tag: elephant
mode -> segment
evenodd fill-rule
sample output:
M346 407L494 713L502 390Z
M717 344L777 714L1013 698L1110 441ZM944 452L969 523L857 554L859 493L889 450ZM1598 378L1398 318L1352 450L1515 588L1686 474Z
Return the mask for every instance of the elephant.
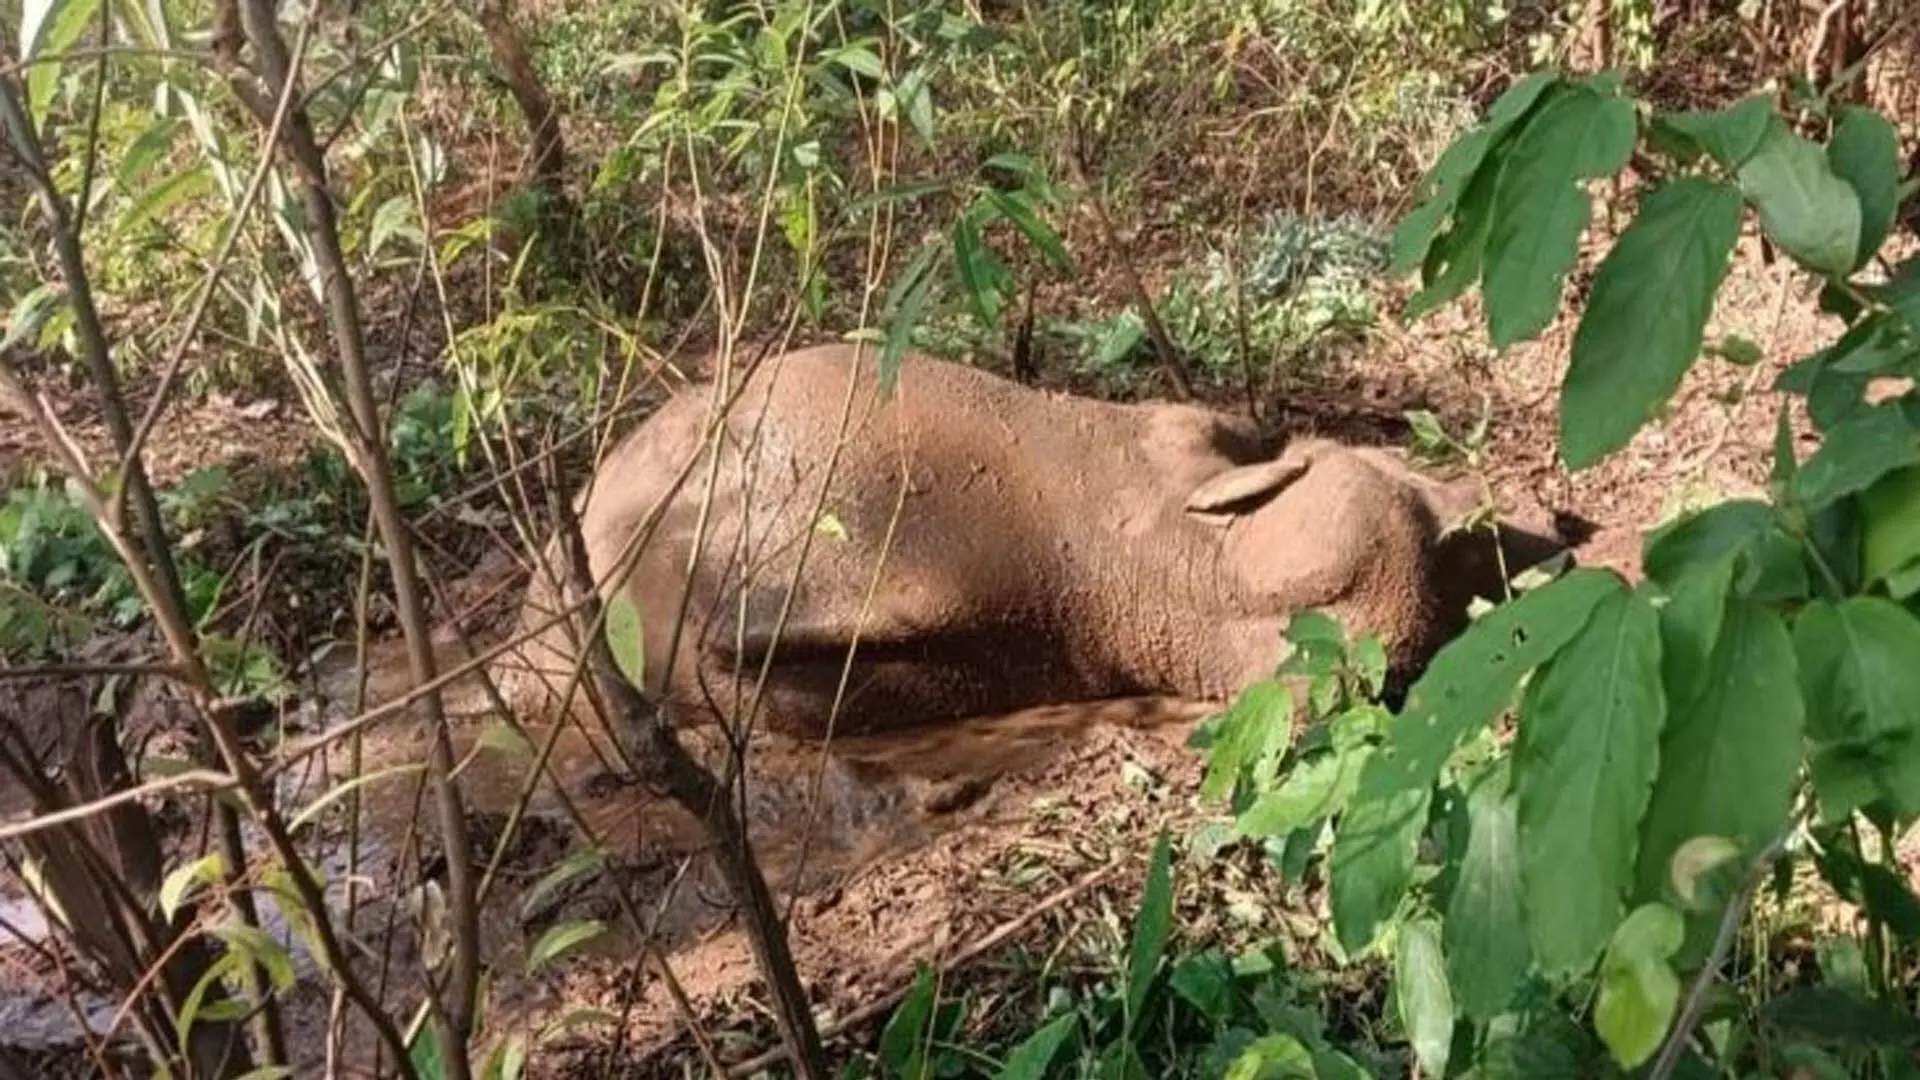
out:
M752 724L800 739L881 732L1056 703L1150 696L1221 702L1276 668L1292 614L1315 608L1383 641L1397 688L1464 626L1474 596L1498 597L1506 577L1561 550L1553 536L1519 530L1463 527L1482 501L1476 484L1428 475L1395 451L1300 435L1275 448L1251 421L1193 403L1117 403L1031 387L966 364L909 353L884 389L872 345L826 344L767 357L740 381L722 423L707 386L680 391L616 444L575 502L592 576L604 600L622 591L638 615L643 691L677 713ZM555 626L559 592L538 573L521 609L521 677L549 694L574 666L569 635Z

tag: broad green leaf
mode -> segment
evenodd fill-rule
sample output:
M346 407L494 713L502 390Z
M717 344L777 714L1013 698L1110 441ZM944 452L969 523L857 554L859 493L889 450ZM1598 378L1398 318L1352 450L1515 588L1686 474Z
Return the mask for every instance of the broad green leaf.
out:
M1738 559L1740 568L1736 584L1739 593L1758 599L1785 599L1805 595L1807 584L1799 544L1783 531L1775 508L1760 500L1735 499L1683 516L1647 534L1641 562L1648 579L1671 591L1689 578L1710 570L1729 559Z
M1591 219L1591 201L1583 181L1617 172L1630 157L1636 131L1635 111L1630 100L1572 88L1547 103L1516 136L1499 179L1485 257L1484 295L1492 344L1503 349L1542 331L1558 313L1565 277L1577 256L1579 239Z
M225 862L219 854L210 854L176 868L165 877L158 892L158 901L164 921L171 924L182 907L191 897L198 887L218 880L225 874Z
M1421 274L1423 287L1407 301L1405 314L1408 319L1416 319L1452 301L1463 293L1481 276L1487 243L1494 217L1495 197L1500 175L1507 159L1501 156L1483 166L1471 180L1456 205L1451 226L1428 247Z
M1430 787L1461 740L1488 723L1509 706L1521 678L1554 655L1581 630L1599 603L1624 591L1621 579L1610 571L1582 567L1491 610L1440 651L1408 693L1406 704L1391 726L1388 753L1376 756L1363 777L1363 790L1398 790Z
M1313 1056L1299 1040L1289 1035L1267 1035L1256 1039L1245 1048L1225 1073L1224 1080L1317 1080L1317 1070Z
M526 1035L516 1031L496 1046L487 1059L482 1075L483 1080L520 1080L524 1073L529 1051Z
M1182 957L1171 971L1168 982L1171 990L1211 1020L1221 1024L1231 1022L1240 1003L1240 996L1235 985L1236 975L1231 960L1217 948L1209 948Z
M394 196L381 204L376 210L369 226L366 250L368 259L376 259L389 240L397 236L411 240L417 244L423 241L424 237L414 222L414 204L410 198L403 196Z
M1663 683L1670 710L1687 707L1709 680L1712 660L1724 623L1728 598L1732 592L1735 558L1729 555L1710 567L1682 578L1661 610Z
M850 44L833 50L824 57L826 61L840 66L849 71L876 81L883 81L887 73L878 55L866 45Z
M1809 737L1822 742L1871 739L1887 734L1920 733L1920 621L1899 605L1876 597L1856 597L1839 604L1815 600L1800 613L1793 633L1801 689L1810 711L1806 721Z
M1170 841L1163 831L1156 839L1129 948L1126 985L1127 1023L1129 1031L1136 1030L1140 1023L1147 996L1164 952L1171 924L1173 898Z
M1850 269L1856 269L1868 262L1881 246L1893 224L1898 207L1898 190L1902 169L1898 134L1890 123L1875 110L1850 106L1844 108L1826 151L1833 171L1852 187L1859 201L1861 213L1860 238Z
M1751 856L1765 847L1787 819L1797 781L1805 716L1798 688L1793 644L1783 619L1774 610L1737 599L1727 606L1707 663L1688 699L1671 701L1659 750L1659 773L1641 825L1637 896L1648 901L1664 898L1676 853L1691 839L1704 836L1729 838Z
M1681 985L1669 962L1684 940L1683 922L1674 911L1658 903L1638 908L1622 922L1609 945L1601 966L1598 999L1595 1009L1595 1027L1619 1066L1632 1070L1647 1061L1661 1045L1678 1006Z
M631 685L637 688L645 687L646 665L642 618L637 606L627 589L619 589L607 600L605 615L605 629L606 639L616 666Z
M1658 767L1658 742L1666 709L1661 685L1659 620L1655 609L1640 595L1616 591L1600 603L1579 635L1542 668L1528 688L1514 753L1522 877L1529 937L1540 967L1551 974L1567 974L1586 968L1616 927L1633 880L1638 828Z
M1890 472L1920 463L1920 436L1897 402L1862 408L1826 433L1818 450L1800 465L1792 493L1808 512L1817 511L1841 498L1866 489Z
M1431 919L1417 919L1400 926L1395 951L1394 984L1400 1019L1424 1074L1432 1076L1445 1076L1454 1027L1454 1002L1448 982L1439 926Z
M606 930L606 924L596 918L559 923L551 927L540 936L529 951L527 962L528 973L533 973L604 934Z
M1293 768L1277 787L1261 793L1239 817L1235 826L1237 835L1250 838L1284 838L1295 831L1340 813L1352 796L1372 749L1365 746L1355 746L1316 757Z
M1754 95L1726 108L1711 112L1684 112L1659 114L1654 121L1654 127L1677 133L1730 171L1738 170L1758 149L1776 113L1769 95Z
M1286 751L1290 740L1293 709L1291 693L1283 682L1269 678L1251 684L1241 692L1223 718L1218 735L1209 753L1201 790L1203 799L1218 800L1226 796L1247 770L1263 767L1269 772Z
M176 1042L183 1054L187 1052L194 1027L199 1021L204 1010L207 995L222 987L222 980L240 969L244 961L239 952L229 952L221 955L208 966L189 992L174 1019Z
M1025 1039L1009 1053L1003 1065L994 1075L996 1080L1043 1080L1060 1048L1074 1031L1078 1021L1078 1015L1070 1012L1056 1018Z
M1524 926L1519 864L1516 802L1510 791L1505 767L1494 768L1468 793L1468 838L1446 913L1444 944L1450 985L1461 1011L1474 1021L1485 1022L1505 1012L1532 961Z
M1432 787L1382 788L1368 790L1366 778L1370 768L1362 776L1361 787L1337 825L1331 860L1331 904L1337 940L1349 955L1358 956L1376 940L1380 927L1394 916L1413 878L1418 842L1429 815ZM1381 758L1377 753L1369 766Z
M1490 109L1486 124L1456 139L1442 154L1414 193L1419 205L1398 224L1392 237L1389 273L1398 277L1425 263L1436 234L1454 210L1490 152L1510 127L1528 112L1541 96L1558 78L1551 72L1534 72L1517 81Z
M1861 493L1859 503L1864 519L1862 572L1869 583L1886 580L1915 565L1920 559L1920 466L1909 466L1887 474Z
M1389 742L1364 765L1358 789L1337 826L1331 860L1331 886L1336 935L1346 952L1357 955L1375 940L1380 924L1394 915L1414 873L1417 840L1427 820L1433 786L1460 739L1488 723L1509 704L1519 680L1574 638L1602 598L1621 594L1620 578L1606 571L1578 570L1490 611L1436 656L1409 694L1406 709L1393 721Z
M1778 116L1772 118L1758 148L1738 170L1737 177L1743 195L1757 210L1763 229L1787 252L1810 269L1829 275L1844 275L1852 270L1862 239L1862 208L1860 198L1848 183L1835 174L1826 154L1818 145L1793 132Z
M1588 306L1577 329L1561 396L1561 453L1569 468L1582 470L1623 446L1666 403L1699 353L1706 323L1739 234L1741 211L1740 196L1732 189L1694 176L1666 183L1646 197L1639 212L1597 269Z
M893 1013L881 1033L878 1057L888 1076L915 1077L924 1075L923 1049L927 1041L927 1028L934 1022L938 996L938 985L933 967L923 962L916 965L915 979L907 995Z

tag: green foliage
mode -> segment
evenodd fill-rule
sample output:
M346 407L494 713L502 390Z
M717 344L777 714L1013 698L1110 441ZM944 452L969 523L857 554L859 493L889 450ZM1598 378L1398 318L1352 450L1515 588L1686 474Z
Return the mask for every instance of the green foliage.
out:
M1524 78L1442 156L1394 238L1396 268L1422 271L1421 310L1482 286L1490 334L1501 347L1538 335L1552 318L1587 224L1586 182L1618 172L1635 147L1668 163L1599 267L1576 331L1561 403L1561 454L1576 469L1617 452L1665 405L1699 354L1735 238L1747 219L1824 286L1847 331L1783 377L1780 388L1807 400L1821 445L1799 461L1783 420L1769 498L1725 502L1686 513L1645 538L1645 581L1633 586L1606 572L1579 570L1494 606L1436 657L1401 709L1347 744L1363 760L1356 785L1336 781L1282 733L1254 740L1236 728L1270 714L1268 683L1256 684L1212 734L1210 776L1238 775L1231 802L1239 822L1290 827L1327 805L1335 838L1326 859L1336 933L1352 958L1377 945L1391 954L1403 1033L1430 1074L1560 1075L1642 1067L1670 1042L1683 1073L1737 1076L1883 1048L1869 1020L1901 993L1885 978L1800 998L1793 1022L1732 1000L1675 1031L1683 989L1728 959L1718 950L1772 864L1810 863L1832 893L1865 906L1870 950L1920 945L1920 899L1885 859L1862 854L1858 828L1897 837L1920 817L1920 690L1911 673L1920 651L1920 611L1912 604L1920 491L1920 391L1866 403L1866 376L1920 374L1920 268L1908 262L1880 281L1868 272L1896 205L1900 169L1881 117L1851 109L1804 135L1759 98L1713 113L1642 114L1612 78ZM1278 749L1279 768L1249 768Z

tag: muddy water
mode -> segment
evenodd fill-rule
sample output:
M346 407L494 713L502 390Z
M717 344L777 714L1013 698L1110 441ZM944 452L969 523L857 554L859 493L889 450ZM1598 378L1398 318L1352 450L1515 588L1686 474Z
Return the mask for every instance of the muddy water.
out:
M505 818L525 803L516 841L508 844L482 912L484 959L501 980L494 992L533 1008L547 993L530 980L514 980L540 931L564 919L599 917L612 929L592 946L603 954L631 957L637 941L615 898L622 889L670 953L725 922L731 910L694 819L675 805L616 779L618 751L608 734L576 724L531 726L524 741L509 734L477 678L453 684L447 696L470 835L482 863L494 854ZM764 738L751 747L741 801L761 864L777 891L789 894L820 890L867 866L904 855L946 830L992 810L999 780L1043 767L1099 728L1190 724L1209 710L1196 704L1144 701L1055 706L891 735L838 739L829 749ZM299 836L320 874L339 926L350 930L361 960L407 972L419 970L418 893L402 889L424 877L444 879L431 801L420 783L430 751L429 728L413 712L402 712L276 773L277 796L291 816L336 793ZM75 1020L64 1004L11 978L15 992L0 992L0 1026L13 1046L48 1046L76 1040ZM341 724L353 713L360 682L350 656L339 654L316 675L293 752ZM556 864L592 843L610 854L613 871L528 915L522 903L530 888ZM326 1004L305 949L293 950L305 990L290 998L289 1026L314 1033L298 1041L320 1047ZM410 688L401 644L385 642L369 657L366 705L396 700ZM46 931L37 908L8 881L0 892L0 915L32 937ZM268 930L289 941L286 919L271 894L259 893ZM693 731L683 737L715 765L724 762L713 733ZM97 1030L112 1013L110 1002L83 1001L88 1024ZM553 746L543 782L534 783L538 747ZM464 659L457 648L443 644L442 670Z

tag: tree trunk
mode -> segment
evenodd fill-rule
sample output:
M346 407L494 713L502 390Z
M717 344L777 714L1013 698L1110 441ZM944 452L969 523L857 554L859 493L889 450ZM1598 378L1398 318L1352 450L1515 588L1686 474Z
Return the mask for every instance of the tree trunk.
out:
M524 180L548 189L551 195L558 196L563 190L565 159L564 137L557 108L542 84L529 52L507 9L507 0L485 0L479 6L477 16L508 87L528 127L528 148L522 164Z

